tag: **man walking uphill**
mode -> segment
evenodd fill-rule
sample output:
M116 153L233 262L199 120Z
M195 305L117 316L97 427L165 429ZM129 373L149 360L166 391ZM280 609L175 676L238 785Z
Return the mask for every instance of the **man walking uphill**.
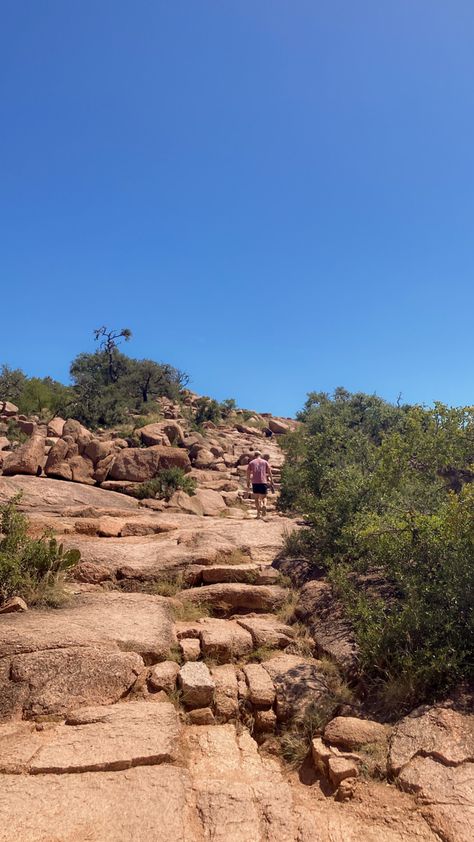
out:
M247 488L250 489L250 483L252 483L252 489L256 505L258 519L267 514L266 505L266 497L268 489L268 484L274 490L273 478L271 468L268 462L262 458L260 451L256 451L254 458L248 465L247 472Z

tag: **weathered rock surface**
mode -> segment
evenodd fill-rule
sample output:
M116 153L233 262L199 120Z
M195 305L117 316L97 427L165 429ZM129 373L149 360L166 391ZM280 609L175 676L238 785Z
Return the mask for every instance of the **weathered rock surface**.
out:
M154 704L145 700L102 707L86 707L70 714L65 725L60 726L52 733L50 741L36 752L28 768L34 774L117 770L140 765L149 765L173 761L177 758L179 726L176 710L171 703Z
M271 708L275 699L275 691L273 683L268 673L261 664L253 663L249 663L242 668L245 675L249 689L249 693L248 697L253 705L259 708Z
M63 649L50 649L18 655L10 659L4 659L8 669L2 678L0 671L0 721L22 717L29 718L46 715L65 714L76 706L88 704L110 704L116 702L132 687L143 668L143 660L135 652L121 652L104 646L91 647L70 646Z
M176 640L173 630L170 607L163 597L137 593L110 592L106 593L90 593L77 596L68 607L55 612L47 611L33 611L17 615L2 616L0 620L0 658L10 655L69 646L83 646L107 643L116 645L124 651L135 651L150 662L162 660Z
M369 720L364 720L354 717L347 717L337 716L326 727L324 731L324 739L331 744L347 749L357 749L360 745L384 744L387 740L389 729L385 726L377 722Z
M178 676L178 682L182 692L182 699L184 704L190 708L206 707L211 704L213 697L215 685L207 665L202 662L187 662L180 670Z
M79 510L85 507L92 507L100 509L119 509L138 510L138 501L120 494L104 491L98 488L76 485L51 479L23 476L15 477L0 477L0 503L4 503L17 494L21 492L20 509L28 513L38 513L63 514L69 510Z
M173 692L176 688L177 678L179 671L179 667L177 663L173 661L164 661L153 666L150 673L149 679L149 683L152 689L156 691L164 691L167 693Z
M474 717L445 707L421 708L399 722L394 730L390 745L389 764L392 771L399 774L399 783L405 789L416 794L423 805L427 805L424 812L432 828L445 842L468 842L472 837L472 828L474 824Z
M431 757L416 756L400 773L399 782L402 788L417 795L420 802L424 807L423 812L432 828L444 842L471 842L474 823L474 762L466 762L456 766L446 766Z
M39 435L33 435L30 439L7 456L3 462L3 471L4 475L26 474L34 476L41 472L44 461L45 449L45 440L43 436Z
M334 597L331 585L327 581L309 581L300 591L295 615L307 625L315 642L319 655L328 655L348 673L357 671L358 651L351 625L341 603Z
M252 652L254 647L251 634L235 622L210 618L206 618L199 621L201 647L204 656L220 662L227 662L241 657Z
M215 684L214 699L214 707L216 715L220 720L225 721L236 717L239 711L238 692L238 685L235 667L231 664L227 664L211 667L211 675Z
M435 707L418 709L400 721L394 729L390 744L389 764L392 771L397 774L415 755L431 756L446 766L455 766L467 761L474 761L474 715L467 715L448 708Z
M287 721L294 718L303 717L308 705L322 701L327 693L327 684L317 661L286 654L280 654L262 663L273 682L276 692L276 711L279 721Z
M121 450L118 454L109 473L111 480L123 480L135 482L142 482L153 479L161 468L179 467L189 471L191 466L188 455L185 450L177 448L157 446L147 448L129 448Z
M238 623L252 635L255 648L266 646L273 648L285 649L293 640L295 635L294 629L280 621L274 615L260 616L256 616L249 615L235 618Z
M285 601L287 594L286 590L278 586L263 586L228 583L223 583L194 588L184 591L180 595L181 601L207 605L211 605L215 610L225 614L231 611L258 611L267 612L278 609Z
M190 817L187 812L185 794L190 785L189 775L183 770L167 765L147 768L135 768L121 772L89 773L66 775L2 776L2 801L10 819L0 827L0 842L115 842L135 842L139 839L146 839L152 842L189 842L188 829Z

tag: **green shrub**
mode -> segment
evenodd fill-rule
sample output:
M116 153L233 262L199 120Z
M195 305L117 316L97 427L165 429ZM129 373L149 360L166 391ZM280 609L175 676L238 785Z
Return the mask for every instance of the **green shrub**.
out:
M449 408L439 403L432 408L393 406L372 395L351 394L339 388L332 398L319 392L311 394L300 416L301 428L283 439L286 461L282 474L281 508L303 513L308 527L286 538L286 553L306 556L318 572L327 571L351 619L360 651L361 678L369 704L384 717L396 716L424 701L429 701L458 682L472 678L474 658L474 565L474 472L473 467L474 407ZM363 585L370 580L380 583L374 587Z
M141 484L135 489L134 494L138 499L155 498L169 500L175 491L182 490L190 495L194 494L196 487L196 480L185 473L182 468L176 467L161 469L156 477L148 481Z
M195 423L198 427L207 421L217 423L222 419L221 405L216 400L206 397L201 397L196 401L195 408L195 415L194 419Z
M12 596L23 596L29 604L47 603L52 605L60 600L61 581L65 572L80 561L80 552L74 549L67 551L49 534L44 534L40 539L32 539L27 535L28 520L19 510L18 505L21 495L17 495L0 508L0 603Z

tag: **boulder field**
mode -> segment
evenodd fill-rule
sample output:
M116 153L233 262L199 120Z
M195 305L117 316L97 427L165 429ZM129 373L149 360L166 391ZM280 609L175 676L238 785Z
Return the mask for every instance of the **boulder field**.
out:
M391 727L362 717L355 704L334 704L334 671L330 659L349 677L357 670L357 651L350 628L323 581L301 581L301 587L291 588L280 556L286 535L299 526L270 505L267 519L257 521L243 486L247 459L259 438L278 476L283 459L275 438L289 427L285 419L263 419L276 436L264 441L260 427L208 428L204 435L186 429L177 407L165 421L142 428L142 447L130 447L120 439L100 441L75 423L53 419L44 437L36 421L26 444L9 451L0 485L0 504L21 492L20 507L27 514L34 536L51 528L66 546L79 548L82 557L67 583L67 599L62 609L22 609L0 614L0 842L169 842L420 842L468 842L474 821L473 768L473 717L453 704L420 709ZM137 482L149 479L164 462L179 465L197 480L197 501L182 491L167 501L131 497ZM327 717L297 763L284 762L282 746L297 724L323 712ZM366 772L376 758L380 780ZM4 405L3 416L15 417L15 407ZM31 458L31 471L17 470Z

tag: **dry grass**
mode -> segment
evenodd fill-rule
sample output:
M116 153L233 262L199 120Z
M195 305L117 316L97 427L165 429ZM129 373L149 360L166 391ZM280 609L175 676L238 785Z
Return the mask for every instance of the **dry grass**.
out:
M203 603L187 601L185 602L179 602L177 599L172 606L172 611L173 619L177 622L181 621L188 622L196 621L202 618L212 616L209 607Z
M174 596L183 589L183 575L179 574L175 579L168 578L152 582L150 586L149 593L166 597L170 597Z
M299 595L297 591L292 589L288 589L288 594L283 604L275 613L278 619L285 623L290 623L294 616L295 609L298 602Z
M170 649L167 654L165 660L169 661L173 661L180 665L183 663L183 659L181 649L179 644L174 644Z
M241 662L243 664L255 662L260 663L268 660L281 651L275 647L267 646L263 645L255 649L250 653L242 657Z
M253 562L248 552L246 554L242 549L236 548L231 551L227 552L223 550L218 551L215 557L214 564L219 565L234 565L247 564Z
M360 766L360 772L362 776L373 779L382 780L387 777L387 767L388 741L371 744L362 745L357 748L357 752L362 758L362 762Z
M61 608L66 606L72 597L66 590L66 577L62 572L54 576L45 576L41 581L32 583L31 586L24 591L24 597L29 607L36 607Z

